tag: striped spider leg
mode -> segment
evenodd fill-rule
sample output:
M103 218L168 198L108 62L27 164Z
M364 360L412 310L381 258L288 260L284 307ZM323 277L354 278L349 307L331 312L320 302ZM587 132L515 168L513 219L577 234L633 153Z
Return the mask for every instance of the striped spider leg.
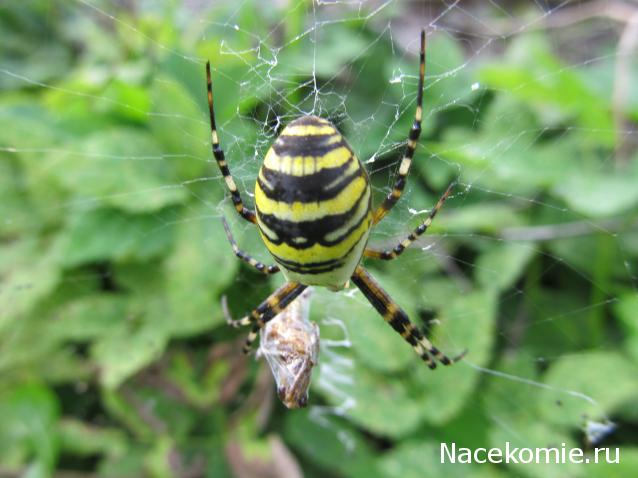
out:
M425 31L422 29L420 39L420 54L419 75L417 95L417 103L414 121L408 137L407 148L401 161L397 178L394 184L393 189L387 196L383 202L376 210L373 217L373 224L380 222L399 200L402 194L421 132L421 125L423 113L422 105L423 101L423 96L425 69Z
M445 365L453 364L462 358L467 351L463 352L452 360L436 348L409 320L407 315L391 298L363 267L358 265L352 277L352 281L362 292L368 300L390 326L408 342L431 369L436 368L436 360ZM400 164L398 175L392 190L375 212L373 221L375 225L383 219L399 200L402 194L421 132L423 94L425 70L425 32L421 31L419 75L417 97L417 104L414 122L409 134L406 150ZM448 187L426 219L403 240L392 249L379 251L370 248L366 248L363 255L370 258L386 260L391 260L396 258L420 236L425 233L452 190L456 183L452 183Z
M296 282L288 281L273 293L249 314L242 318L234 321L230 316L224 300L223 304L224 313L227 323L233 327L237 327L251 325L253 326L248 336L243 349L244 353L248 353L261 328L274 317L281 312L309 286Z
M353 275L352 280L385 321L409 343L431 370L436 368L436 360L445 365L450 365L461 359L466 354L466 350L452 360L435 347L410 321L407 315L400 307L363 267L357 266Z
M273 274L280 271L279 265L266 265L258 261L248 254L239 248L233 236L227 221L222 216L222 222L227 238L230 243L234 253L241 260L256 269L256 270L265 274Z
M235 209L243 218L256 225L256 219L254 211L249 209L244 206L242 199L235 182L230 172L228 165L226 161L224 152L220 145L216 125L213 100L211 75L210 66L210 62L206 62L207 93L211 133L211 137L212 151L218 166L223 176L227 187L230 192Z
M428 216L421 224L412 231L409 235L393 248L391 249L381 251L373 249L366 248L364 252L364 257L385 260L391 260L395 259L401 255L417 238L425 233L431 224L434 218L450 194L456 183L452 183L448 187Z

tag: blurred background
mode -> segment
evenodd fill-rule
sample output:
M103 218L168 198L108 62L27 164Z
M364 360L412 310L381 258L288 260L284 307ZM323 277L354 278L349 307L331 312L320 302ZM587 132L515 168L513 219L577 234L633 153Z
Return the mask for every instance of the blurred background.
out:
M30 0L0 5L0 477L402 477L628 477L638 470L638 5L637 1L506 1L294 0L260 1ZM447 354L470 350L463 363L430 372L356 290L314 292L309 315L321 328L322 347L306 410L286 410L277 399L271 373L264 362L240 353L246 330L228 329L219 302L226 295L233 315L242 316L282 283L283 276L264 277L238 262L224 236L220 217L226 216L242 249L271 264L255 230L237 218L210 150L203 64L211 59L220 138L235 177L249 206L260 161L284 125L302 114L317 114L334 121L372 174L376 204L390 189L415 112L420 28L428 33L424 129L403 200L371 236L371 246L391 246L422 220L451 181L459 183L428 233L396 262L366 264L378 280ZM515 446L620 447L620 464L556 465L440 464L440 442L473 448Z

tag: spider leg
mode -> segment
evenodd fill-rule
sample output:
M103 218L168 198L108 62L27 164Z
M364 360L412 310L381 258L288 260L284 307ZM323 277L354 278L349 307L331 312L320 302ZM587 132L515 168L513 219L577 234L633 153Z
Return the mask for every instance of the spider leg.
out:
M394 184L393 189L374 213L373 224L377 224L393 207L400 198L403 191L420 135L421 131L423 92L425 69L425 31L421 30L421 37L420 56L419 79L417 97L417 104L414 121L408 137L407 147L399 167L398 176Z
M426 364L432 369L436 368L436 360L445 365L450 365L458 361L464 356L465 352L452 359L449 358L435 347L410 321L406 313L400 308L363 267L357 266L351 278L364 295L389 325L407 341Z
M426 219L403 240L392 249L384 250L382 251L366 248L363 255L370 258L385 260L391 260L396 258L400 255L420 236L425 233L436 215L450 194L456 183L451 183L441 197Z
M274 274L280 271L279 265L266 265L258 261L246 253L240 250L232 235L230 228L225 218L222 217L222 223L228 239L234 252L237 257L257 270L265 274Z
M243 349L246 354L249 351L252 344L256 338L260 329L269 321L283 310L308 287L306 285L291 281L282 286L273 293L248 315L239 320L232 320L228 312L224 297L222 304L227 323L233 327L237 327L247 325L254 325L248 336Z
M224 178L226 184L230 192L235 209L243 218L256 225L256 219L254 211L247 209L244 205L240 194L226 162L224 152L219 143L218 135L216 126L213 102L212 85L210 67L210 62L206 62L207 91L209 111L211 131L212 151L219 168Z

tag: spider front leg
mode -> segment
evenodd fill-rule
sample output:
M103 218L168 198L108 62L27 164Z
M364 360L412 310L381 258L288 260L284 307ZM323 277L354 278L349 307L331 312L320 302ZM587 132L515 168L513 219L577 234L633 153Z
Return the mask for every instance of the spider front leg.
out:
M425 233L436 215L450 194L455 185L454 181L448 187L428 216L428 217L403 240L392 249L380 251L372 249L365 249L364 253L364 257L386 260L391 260L396 258L400 255L420 236Z
M408 137L407 147L399 167L398 176L392 190L374 213L373 224L377 224L394 206L401 197L411 165L421 132L422 112L423 93L425 70L425 31L421 30L421 37L420 56L419 79L417 97L417 104L414 121Z
M453 359L449 358L435 347L410 321L407 315L390 297L363 267L357 266L351 279L357 286L368 300L390 326L397 332L413 347L416 352L426 363L430 369L436 369L435 359L444 365L450 365L458 361L465 355L465 351Z
M235 209L243 218L256 225L256 218L255 213L244 206L243 201L228 167L223 150L220 146L216 126L213 102L212 85L210 67L210 63L206 62L207 92L211 132L212 151L219 168L224 178L226 184L230 192Z
M227 323L234 327L249 325L254 325L249 334L243 349L244 353L248 352L252 344L256 338L260 329L270 320L285 309L289 304L303 292L309 286L291 281L282 286L273 293L248 315L239 320L233 320L227 310L224 299L223 305L224 313Z
M279 272L280 270L278 265L266 265L258 261L240 249L233 237L226 219L222 217L223 226L227 237L236 256L240 259L253 267L260 272L267 274L273 274Z

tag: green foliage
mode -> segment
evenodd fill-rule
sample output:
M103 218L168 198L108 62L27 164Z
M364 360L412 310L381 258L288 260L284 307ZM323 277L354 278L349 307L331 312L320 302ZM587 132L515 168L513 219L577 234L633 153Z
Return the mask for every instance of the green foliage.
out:
M567 60L562 41L541 30L519 32L497 44L501 52L472 47L454 30L429 29L423 134L404 199L371 237L371 244L391 247L425 216L407 211L428 209L452 179L459 183L423 240L393 263L369 264L371 272L420 327L426 321L433 342L450 356L469 350L463 362L431 373L354 288L340 292L314 291L310 317L320 324L323 347L306 411L287 411L278 404L264 367L240 354L242 335L226 328L220 302L226 294L234 314L245 314L279 284L282 278L267 279L239 264L227 242L219 217L226 214L240 246L269 264L256 231L236 219L211 154L202 58L212 59L218 126L234 176L248 203L259 162L283 123L308 110L334 119L363 160L373 156L374 186L386 193L413 116L416 85L415 40L409 43L345 6L324 18L323 4L302 1L234 4L226 2L195 13L170 2L79 2L75 5L41 0L0 7L0 472L9 476L48 477L58 471L96 476L219 476L283 474L296 459L307 476L379 477L628 476L638 465L635 398L638 393L638 233L638 155L624 143L637 132L634 124L619 132L612 98L615 45L603 35L587 34L587 60ZM608 442L621 447L621 465L453 465L439 463L441 441L469 447L584 445L587 425L617 421L620 431ZM621 107L629 120L638 118L636 90ZM392 2L372 18L408 14Z

